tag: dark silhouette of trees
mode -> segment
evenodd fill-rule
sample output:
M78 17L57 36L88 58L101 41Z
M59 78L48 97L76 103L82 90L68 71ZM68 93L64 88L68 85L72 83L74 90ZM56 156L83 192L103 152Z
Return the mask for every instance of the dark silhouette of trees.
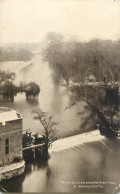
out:
M28 97L33 97L34 98L39 95L40 91L40 89L39 85L34 82L30 82L30 83L25 86L24 85L26 95L26 99L30 98Z
M107 85L103 84L99 85L95 85L95 83L91 84L92 85L85 84L74 86L71 87L71 91L75 96L72 98L70 106L75 105L75 104L81 102L79 101L84 101L85 103L85 108L83 112L78 113L79 114L83 114L84 111L88 110L87 111L88 113L83 122L81 127L85 127L91 120L93 125L91 127L94 129L99 129L101 135L104 135L109 138L113 138L118 136L117 132L119 129L119 117L120 115L119 110L118 91L119 86L117 85L116 84L113 88L112 85ZM112 95L109 95L108 91L114 94L114 99Z
M6 100L10 101L14 101L14 97L17 93L17 88L18 90L17 86L16 86L11 82L7 82L3 85L5 86L0 87L0 90L4 91L3 92L3 98L6 102Z
M37 98L40 92L40 86L34 82L31 82L27 84L23 84L21 81L20 86L17 86L12 82L15 78L15 73L12 73L0 72L0 94L3 95L3 101L14 101L14 96L18 94L16 93L22 92L20 93L25 92L27 101L30 97L31 98L35 99L36 96Z

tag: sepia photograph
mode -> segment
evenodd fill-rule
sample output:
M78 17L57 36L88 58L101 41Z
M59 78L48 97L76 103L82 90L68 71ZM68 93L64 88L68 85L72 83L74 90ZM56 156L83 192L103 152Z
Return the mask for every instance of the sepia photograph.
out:
M43 192L48 193L54 192L95 193L120 193L120 85L120 0L0 0L0 193L39 193Z

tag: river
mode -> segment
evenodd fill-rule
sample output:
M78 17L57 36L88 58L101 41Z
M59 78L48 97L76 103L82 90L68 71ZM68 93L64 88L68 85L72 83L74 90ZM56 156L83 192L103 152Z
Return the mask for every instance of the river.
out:
M3 187L9 192L54 192L99 192L112 192L119 185L120 175L120 170L119 166L120 160L120 154L119 156L120 149L119 142L115 141L110 141L103 137L98 133L94 141L89 141L91 137L88 133L88 135L86 141L84 141L79 145L72 147L71 145L66 147L68 149L62 149L51 153L51 156L47 163L43 161L39 160L39 155L36 161L26 164L25 174L19 177L10 180L3 183ZM24 94L18 94L15 98L15 102L0 103L0 106L6 106L14 109L21 113L23 117L23 129L29 129L29 128L33 131L40 131L41 127L39 122L33 119L32 110L39 108L46 112L50 115L52 115L55 121L59 122L58 129L58 133L59 137L63 137L79 133L80 118L76 116L77 111L83 110L83 103L70 109L65 110L69 103L70 94L66 87L57 85L52 78L52 72L48 64L42 62L40 56L36 56L32 61L30 66L22 69L17 75L15 82L17 85L20 81L27 82L34 81L40 85L41 91L39 97L37 101L26 101ZM81 135L83 139L87 136Z
M91 138L91 134L88 134L87 141L77 146L59 151L52 152L51 157L46 164L44 161L42 161L37 158L35 162L31 162L26 165L25 174L16 178L14 178L3 183L3 187L8 191L12 193L13 192L91 192L89 193L96 192L108 192L112 193L116 188L116 192L120 190L119 184L120 176L120 170L119 166L120 162L120 154L119 156L120 148L120 143L115 141L110 141L103 137L97 134L97 140L89 141L89 138ZM82 138L86 138L82 133Z
M80 118L76 116L77 111L81 109L82 109L82 105L78 107L77 106L72 109L72 111L68 109L66 110L64 109L68 106L69 100L69 93L65 86L63 87L55 83L52 78L52 74L51 69L50 69L48 64L41 61L41 57L39 55L34 58L30 64L17 73L16 76L15 84L19 84L21 81L25 83L31 82L35 82L40 85L40 87L41 91L39 96L38 101L26 101L25 94L18 94L15 98L14 103L9 102L5 103L0 103L1 106L6 106L16 110L17 111L22 114L23 118L23 128L26 129L31 129L31 131L39 132L41 127L39 122L34 120L33 117L32 110L39 108L46 112L51 116L53 116L53 120L54 120L60 124L57 126L58 130L58 135L61 136L66 136L75 133L79 133L79 122Z

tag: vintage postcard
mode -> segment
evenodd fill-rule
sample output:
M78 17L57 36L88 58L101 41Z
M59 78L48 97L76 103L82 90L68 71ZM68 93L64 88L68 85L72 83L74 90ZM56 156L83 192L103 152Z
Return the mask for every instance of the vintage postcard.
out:
M23 193L28 192L36 193L47 192L102 193L120 193L120 114L119 110L120 100L120 0L1 0L0 3L0 193L9 192Z

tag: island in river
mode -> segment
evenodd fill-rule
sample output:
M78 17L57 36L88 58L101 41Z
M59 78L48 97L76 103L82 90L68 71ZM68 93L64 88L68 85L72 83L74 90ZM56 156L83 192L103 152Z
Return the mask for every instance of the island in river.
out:
M21 82L19 86L18 86L14 84L13 83L13 79L14 81L16 74L15 76L15 72L8 73L4 71L2 72L0 72L0 100L4 102L7 101L14 101L14 97L19 93L25 93L26 99L27 100L33 98L34 100L37 96L38 98L39 92L40 94L40 89L39 85L34 82L31 82L27 84L22 84L22 80Z

